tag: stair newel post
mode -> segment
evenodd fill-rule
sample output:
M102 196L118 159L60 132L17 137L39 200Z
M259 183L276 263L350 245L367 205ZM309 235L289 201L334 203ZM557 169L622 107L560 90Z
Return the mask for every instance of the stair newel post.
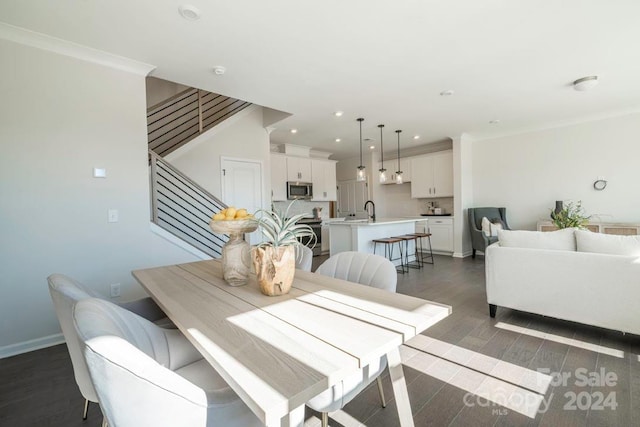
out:
M199 127L199 133L202 134L203 130L203 121L202 100L202 90L198 89L198 113L199 119L198 123Z

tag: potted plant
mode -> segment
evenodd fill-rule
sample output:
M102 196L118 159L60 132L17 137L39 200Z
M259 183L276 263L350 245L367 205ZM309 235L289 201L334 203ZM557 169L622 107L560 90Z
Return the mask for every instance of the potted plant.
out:
M277 210L260 210L255 213L258 218L258 228L265 239L253 249L253 261L260 289L265 295L274 296L288 293L293 281L295 270L296 247L304 245L300 241L305 237L309 237L307 245L315 244L315 233L307 224L298 224L298 221L306 215L304 214L289 216L289 211L294 202L291 202L284 213Z
M559 229L570 228L578 228L583 229L588 223L590 216L584 216L584 210L581 205L581 201L574 203L569 200L562 208L551 212L551 218L553 222Z

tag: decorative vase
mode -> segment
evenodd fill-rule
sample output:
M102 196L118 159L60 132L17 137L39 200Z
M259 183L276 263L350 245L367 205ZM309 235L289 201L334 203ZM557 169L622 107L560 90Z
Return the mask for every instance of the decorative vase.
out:
M559 214L563 209L563 201L556 201L555 204L555 208L553 212L555 213L555 215ZM553 219L553 215L551 215L552 220Z
M217 221L212 220L209 225L214 232L221 234L229 234L229 239L222 248L222 260L223 278L230 286L239 286L247 283L251 264L250 246L244 239L244 234L252 232L257 229L257 225L256 220Z
M253 260L259 286L262 293L268 296L276 296L285 294L289 292L293 282L295 271L295 246L281 246L276 248L271 246L255 247L253 253Z

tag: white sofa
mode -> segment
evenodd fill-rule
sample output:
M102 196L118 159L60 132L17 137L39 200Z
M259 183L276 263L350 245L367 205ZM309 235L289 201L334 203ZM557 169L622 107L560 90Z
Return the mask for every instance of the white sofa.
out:
M571 229L552 232L520 231L500 231L499 241L489 246L486 252L486 289L491 317L495 317L497 306L505 307L552 317L640 335L640 315L638 309L640 298L640 236L616 236Z

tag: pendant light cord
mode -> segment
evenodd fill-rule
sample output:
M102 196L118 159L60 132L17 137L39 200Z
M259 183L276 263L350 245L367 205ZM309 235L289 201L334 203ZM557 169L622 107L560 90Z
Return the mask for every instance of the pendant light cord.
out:
M396 130L398 141L397 151L398 155L397 154L398 164L398 168L397 172L401 172L400 167L400 134L401 130Z
M359 121L360 125L360 167L364 166L362 164L362 121L365 119L363 118L358 118L357 120Z
M384 161L383 142L383 128L384 126L385 125L381 124L377 126L380 128L381 140L380 138L381 146L381 169L384 169Z

